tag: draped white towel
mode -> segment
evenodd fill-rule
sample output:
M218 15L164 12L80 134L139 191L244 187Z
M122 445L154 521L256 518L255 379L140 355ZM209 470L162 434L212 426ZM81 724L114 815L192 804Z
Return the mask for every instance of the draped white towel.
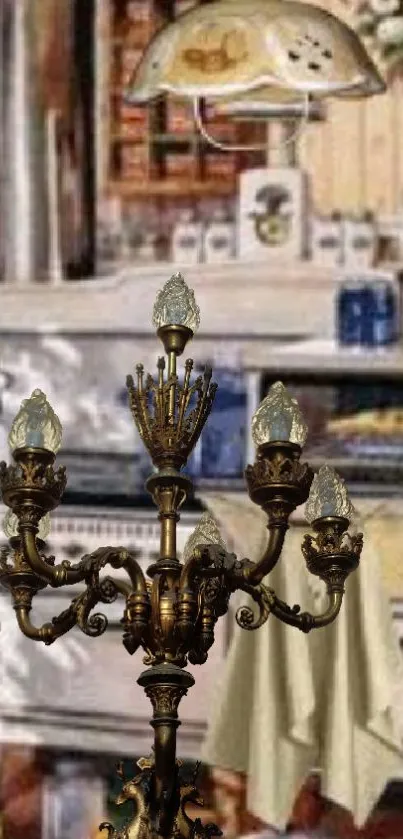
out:
M332 626L305 634L270 617L265 626L253 632L235 629L217 691L202 757L210 764L247 774L247 803L250 811L267 823L283 829L289 818L293 803L303 781L313 767L321 769L323 795L351 811L358 826L364 823L389 778L403 776L403 755L396 709L396 681L403 678L399 650L388 601L382 589L378 558L371 543L366 541L360 569L348 579L345 600L340 615ZM245 497L207 495L202 499L220 526L223 537L240 558L245 556L257 561L267 541L266 517ZM266 582L291 605L298 603L304 609L322 611L326 598L322 584L307 572L300 548L303 529L293 526L287 535L282 557ZM241 594L236 605L250 603L250 597Z

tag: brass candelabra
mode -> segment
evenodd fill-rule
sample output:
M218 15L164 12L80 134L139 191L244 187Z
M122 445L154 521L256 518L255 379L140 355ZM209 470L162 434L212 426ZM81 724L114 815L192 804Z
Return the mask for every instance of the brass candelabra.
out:
M213 643L217 619L226 614L231 594L239 589L249 593L256 607L243 606L237 613L237 623L247 631L260 628L271 615L305 632L331 623L340 610L347 575L358 566L363 537L347 533L352 507L343 482L330 467L324 467L316 474L300 458L307 431L297 403L279 382L272 387L253 418L252 431L257 450L255 463L246 469L246 482L251 499L267 513L269 537L265 553L256 563L227 552L214 519L205 513L186 545L181 563L177 555L176 534L179 512L191 489L191 481L182 471L211 411L216 390L210 368L191 382L193 362L187 359L182 384L177 373L177 361L199 325L200 315L194 296L179 273L159 292L154 308L154 322L168 358L159 358L157 379L145 375L141 364L127 382L131 412L155 468L146 485L158 510L161 527L160 555L144 574L137 560L123 547L102 547L73 564L64 560L59 564L44 552L50 512L60 504L66 484L65 467L53 465L62 439L61 423L42 392L37 390L23 404L13 423L9 438L14 464L0 466L0 479L3 501L10 508L5 518L5 530L10 542L0 555L0 583L10 591L20 630L29 638L49 645L77 625L87 636L98 637L107 629L106 616L92 612L97 603L110 603L119 596L124 598L123 645L132 656L141 646L147 668L138 678L153 706L154 747L151 757L140 760L135 778L123 779L118 802L133 801L134 815L121 832L108 823L102 825L113 839L189 839L220 835L219 828L188 817L186 803L202 804L194 777L185 779L176 752L179 702L195 681L186 668L187 663L203 664ZM306 535L301 548L310 572L322 578L330 600L324 614L314 615L282 602L263 580L279 560L291 513L303 502L315 535ZM48 585L54 588L82 583L81 590L64 612L42 626L36 627L29 617L34 596ZM105 575L105 568L126 570L127 581Z

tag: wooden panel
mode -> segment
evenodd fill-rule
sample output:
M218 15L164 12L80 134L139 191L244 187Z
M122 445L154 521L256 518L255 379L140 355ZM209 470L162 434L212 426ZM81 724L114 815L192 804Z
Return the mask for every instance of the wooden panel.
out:
M399 78L394 81L393 90L392 119L392 124L391 129L393 145L393 169L394 209L397 211L403 211L403 144L402 140L403 134L403 79Z
M403 80L395 80L385 95L362 102L344 102L340 100L328 104L328 117L326 123L308 126L298 142L298 159L300 164L312 177L311 191L316 209L320 212L328 212L334 209L347 212L370 209L379 214L395 213L403 204L403 146L401 139L403 132Z
M332 159L329 153L333 141L332 130L328 123L320 124L315 123L306 127L300 138L298 157L300 164L310 177L310 191L314 210L320 212L328 212L334 207L333 200L333 170Z
M394 140L392 134L393 123L392 119L393 111L393 91L389 91L384 95L369 100L365 103L366 113L366 128L363 152L365 159L366 198L368 207L378 213L387 213L394 210Z
M385 94L362 102L350 102L338 100L328 104L328 117L325 123L308 127L298 141L298 163L311 175L311 192L316 211L326 213L336 209L346 213L371 209L379 214L395 213L403 204L403 146L401 139L403 132L403 79L395 79ZM316 0L316 4L328 10L348 24L352 24L352 4L347 0Z
M332 103L330 110L329 128L330 140L328 154L329 166L332 166L333 172L332 184L333 188L333 208L345 212L355 212L365 209L365 172L362 162L362 146L365 135L365 112L362 103L353 103L340 100Z

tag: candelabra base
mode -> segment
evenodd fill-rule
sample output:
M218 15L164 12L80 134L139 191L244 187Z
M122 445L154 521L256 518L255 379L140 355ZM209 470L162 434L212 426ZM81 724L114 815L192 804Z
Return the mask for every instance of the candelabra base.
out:
M185 809L187 804L202 807L204 802L196 786L199 764L190 778L184 778L181 761L176 759L176 732L179 725L178 708L180 700L194 683L193 675L168 662L149 668L140 675L138 682L144 689L153 706L153 717L151 724L154 729L154 753L148 758L141 758L137 764L140 771L134 778L124 778L122 766L118 767L118 774L122 779L122 790L115 803L122 804L130 800L135 806L134 816L121 830L117 830L109 823L103 823L99 828L108 831L108 839L208 839L215 836L221 836L221 831L215 824L204 825L199 817L192 821Z

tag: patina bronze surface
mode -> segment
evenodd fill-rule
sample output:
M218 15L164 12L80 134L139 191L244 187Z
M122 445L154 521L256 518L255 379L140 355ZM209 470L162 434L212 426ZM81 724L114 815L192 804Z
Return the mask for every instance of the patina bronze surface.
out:
M28 637L49 645L76 625L88 636L100 636L108 626L106 616L93 612L94 606L123 597L123 644L131 656L141 647L147 670L138 678L153 706L154 749L152 758L140 760L138 776L124 780L118 802L134 801L135 814L123 831L116 831L111 824L103 825L113 839L156 839L160 837L182 839L205 838L221 834L217 827L190 820L185 808L187 802L202 804L194 779L185 779L175 752L179 702L195 681L185 669L188 663L203 664L214 641L216 620L227 612L230 597L237 589L249 593L258 610L245 606L236 613L239 625L248 631L259 628L271 615L306 632L334 621L342 603L345 579L358 565L363 537L347 535L348 520L331 516L313 523L315 536L305 536L302 548L309 570L325 581L330 605L323 615L313 615L281 601L263 581L279 560L291 512L307 499L313 475L309 466L300 463L301 447L291 443L271 443L259 447L254 465L247 468L246 477L250 498L268 514L268 547L258 563L236 557L219 544L199 545L183 564L178 560L176 534L180 509L192 490L192 483L181 471L200 435L212 407L216 386L212 384L210 368L191 385L192 359L185 362L184 382L180 385L175 362L194 333L185 327L160 327L159 334L168 355L167 376L165 358L159 360L156 382L138 366L136 383L128 376L129 399L133 416L156 469L146 484L160 515L161 538L159 559L144 574L135 557L123 547L102 547L73 564L67 560L59 564L44 553L44 543L37 537L40 519L59 504L67 481L64 468L54 469L54 455L42 449L26 448L15 451L15 465L0 465L0 480L4 503L18 516L19 533L0 556L0 581L10 591L21 631ZM38 628L30 620L31 603L38 591L48 585L55 588L78 583L84 587L64 612ZM124 582L105 575L105 568L126 570L127 578Z

